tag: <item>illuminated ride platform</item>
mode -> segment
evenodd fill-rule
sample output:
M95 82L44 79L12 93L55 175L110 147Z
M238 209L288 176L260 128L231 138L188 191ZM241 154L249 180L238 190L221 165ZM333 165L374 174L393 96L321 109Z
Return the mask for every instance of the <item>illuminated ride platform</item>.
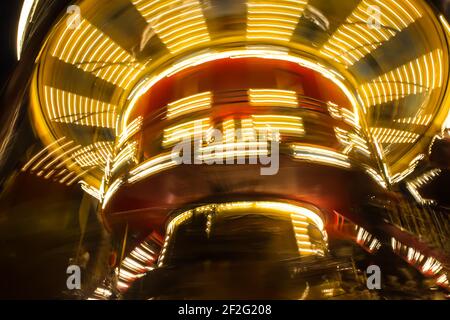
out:
M96 266L83 293L86 298L109 299L120 296L139 299L194 298L282 298L286 299L353 298L369 299L389 296L389 292L368 291L364 270L369 265L405 264L430 287L448 290L449 250L429 233L448 238L447 213L440 212L440 201L426 195L425 186L449 166L433 160L441 143L446 150L449 106L448 88L450 27L446 19L423 0L349 0L336 2L315 0L208 1L84 0L69 14L62 14L48 32L36 56L29 88L30 113L34 129L44 146L25 161L21 172L81 190L95 201L95 210L108 236L107 245L98 250ZM177 162L175 155L191 161ZM381 24L372 24L375 16Z

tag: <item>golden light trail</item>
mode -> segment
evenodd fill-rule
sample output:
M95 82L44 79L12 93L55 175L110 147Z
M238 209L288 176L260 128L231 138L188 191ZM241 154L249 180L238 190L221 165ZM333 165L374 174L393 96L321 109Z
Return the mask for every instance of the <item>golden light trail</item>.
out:
M370 253L373 253L381 247L381 242L375 237L370 233L362 227L357 225L355 226L356 236L356 242L360 245L367 249Z
M411 193L414 198L418 203L425 204L433 204L435 200L425 199L421 196L421 195L419 191L420 188L427 184L440 175L441 171L441 169L433 169L429 171L428 171L421 175L407 182L406 185L407 188Z
M50 168L51 168L62 159L66 158L66 159L71 157L74 152L81 148L81 147L82 146L78 145L66 151L62 152L56 157L55 156L54 160L45 165L43 169L46 170Z
M309 162L314 162L316 163L345 168L347 169L351 167L348 156L327 148L323 147L316 146L310 145L292 144L293 156L297 159Z
M72 154L72 158L74 162L78 164L82 168L96 166L103 167L111 156L113 152L113 142L105 141L106 142L97 142L84 147L82 149L78 150Z
M128 183L134 183L139 181L145 178L167 169L177 166L177 164L172 158L172 153L168 153L170 154L165 154L157 156L147 160L141 164L137 167L130 171L130 176L128 179Z
M372 168L368 166L362 166L365 168L365 172L377 183L382 187L382 188L387 189L387 184L386 182L380 174L379 172Z
M112 295L112 291L103 287L97 287L92 296L87 299L88 300L104 300L109 299Z
M61 145L60 145L56 148L50 152L37 163L31 168L31 171L35 171L36 170L41 166L48 160L52 158L53 155L64 150L64 148L65 148L73 143L73 141L69 141L65 143Z
M196 120L190 121L183 123L164 129L164 136L162 144L165 148L186 139L191 140L196 133L199 137L203 137L204 133L210 128L210 122L209 118L203 118Z
M391 244L393 251L399 255L415 267L422 273L428 275L435 275L439 273L443 268L442 263L434 257L431 256L427 256L416 249L408 246L402 243L395 238L391 238Z
M51 178L55 181L59 179L59 183L63 183L69 186L86 174L92 167L77 174L75 171L70 171L67 169L75 170L74 166L77 164L75 156L76 156L78 151L81 147L80 145L74 146L67 150L64 150L75 142L70 140L49 151L44 157L45 152L49 150L48 147L43 149L30 160L22 169L24 171L31 167L31 172L37 172L36 175L45 179L49 179ZM51 144L48 146L53 146L57 143L61 143L66 138L64 137ZM66 168L61 168L69 161L76 161ZM60 177L67 172L67 174L61 178ZM98 168L102 170L102 167Z
M150 27L173 54L186 50L193 47L197 47L211 40L209 34L201 4L198 0L156 0L152 1L146 0L131 0L137 9L146 20Z
M249 89L248 91L249 101L252 106L264 106L271 107L269 106L278 107L299 107L297 92L293 91L274 89Z
M440 173L443 171L440 169L433 169L421 175L412 181L412 182L417 188L421 187L430 182L435 178L440 175Z
M85 182L86 181L81 180L79 183L83 191L90 195L99 201L101 201L102 197L101 193L99 190Z
M411 124L416 125L425 126L429 125L433 117L433 115L431 114L427 114L423 115L419 115L414 117L401 118L392 120L395 122L403 124Z
M283 202L259 201L252 202L248 201L243 202L235 202L220 204L216 206L217 214L223 214L226 212L235 212L238 210L242 210L246 212L250 212L254 210L261 210L265 212L276 213L288 216L291 219L300 255L323 254L321 249L314 248L310 240L308 228L309 225L315 225L322 234L323 239L328 238L324 229L324 222L318 214L307 208Z
M424 154L420 154L414 158L409 164L407 168L403 171L396 174L391 177L391 182L393 183L397 183L401 181L412 173L413 173L416 168L420 162L422 160L426 157L425 156Z
M450 35L450 26L446 18L441 14L440 16L439 14L439 19L444 27L444 28L448 35Z
M422 13L408 0L399 1L385 0L363 0L346 20L335 32L329 40L324 45L320 52L324 55L334 60L343 64L347 67L352 65L364 57L389 40L399 32L421 17ZM379 26L370 24L377 18L373 15L375 8L380 17Z
M413 132L407 131L388 128L372 127L371 126L370 131L379 143L388 144L408 143L409 144L416 142L419 139L420 135Z
M116 146L116 149L120 149L126 141L128 141L132 136L136 134L141 130L143 123L143 117L139 116L131 122L119 136Z
M233 119L228 119L222 122L222 132L224 136L223 140L224 140L225 143L230 144L230 145L234 143L237 137L236 138L235 124L235 120Z
M112 197L123 184L125 182L121 179L117 179L109 186L107 191L105 193L102 200L102 209L104 209Z
M167 107L167 119L172 119L184 115L204 110L211 108L212 100L212 92L204 92L195 95L189 96L179 100L169 103Z
M23 166L22 171L24 171L28 170L31 165L43 155L45 154L45 152L61 142L66 139L66 137L62 137L48 145L34 156Z
M425 273L428 273L435 274L442 270L442 265L439 261L432 257L429 257L426 261L422 267L422 271Z
M17 59L20 60L22 52L23 46L25 40L27 28L29 24L32 20L37 6L40 0L24 0L23 2L21 11L19 19L17 34L16 45L16 49Z
M350 110L346 108L340 107L337 105L331 102L327 102L327 107L330 114L334 119L341 120L355 128L355 129L360 130L361 128L358 122L358 120L354 113Z
M368 146L368 142L364 138L357 134L337 127L335 129L336 136L338 140L344 147L343 154L348 154L350 151L355 150L368 157L370 157L371 153Z
M292 222L293 228L296 237L296 241L301 256L316 255L323 255L323 250L314 246L310 240L309 231L308 227L312 225L317 228L321 235L323 241L326 241L328 237L326 233L323 219L315 212L305 207L299 205L282 202L266 201L243 201L239 202L232 202L216 204L210 204L186 211L172 219L167 226L166 236L161 255L158 261L158 265L160 268L163 264L169 241L177 227L192 218L194 212L207 214L213 210L217 216L233 213L237 214L241 211L246 213L251 212L263 212L263 214L278 214L289 217Z
M247 0L247 40L266 40L268 39L289 42L290 41L306 5L308 1L300 0Z
M445 287L450 288L449 282L449 278L450 279L448 274L443 274L439 276L436 281L437 284Z
M134 281L145 276L150 271L154 270L158 253L150 236L133 249L121 263L119 268L115 268L115 273L121 283L118 285L118 289L123 292L131 286ZM94 293L94 298L104 299L104 295L102 295L98 293Z
M65 184L68 186L70 186L76 182L80 179L92 169L90 168L88 169L87 169L79 173Z
M137 142L133 142L128 144L113 158L112 167L110 173L114 173L115 172L121 167L125 164L131 162L137 162L136 156L137 150Z
M253 124L255 129L259 135L270 137L272 133L278 133L282 135L291 136L295 136L300 137L305 134L302 118L297 116L277 115L252 115Z
M137 76L145 67L137 62L135 58L117 44L110 38L100 30L91 24L85 19L81 19L80 25L74 29L67 25L61 33L58 42L52 47L51 55L65 62L73 65L102 79L118 86L126 90Z
M424 94L428 95L432 94L432 90L441 87L443 79L442 50L437 49L420 57L382 75L368 83L363 84L358 88L358 92L364 104L365 108L401 99L409 95L418 94Z
M200 152L199 159L203 161L213 161L216 163L223 163L227 160L233 160L237 157L241 158L244 157L253 157L261 155L268 155L269 153L267 142L227 142L223 144L216 144L200 148Z
M72 179L77 174L73 171L70 172L62 178L59 181L60 184L66 184L66 182L68 179Z
M258 140L256 138L257 134L254 126L253 121L251 118L244 118L240 120L241 138L242 141L254 141Z
M46 107L46 112L51 121L87 126L110 128L114 129L115 127L117 114L117 106L100 101L48 86L44 86L44 104Z
M316 253L311 242L308 229L309 224L305 216L295 213L293 213L290 215L296 240L296 242L299 252L300 256L307 256Z
M128 103L123 112L123 116L121 120L119 131L126 127L129 121L129 117L134 109L139 98L161 80L170 75L172 75L191 67L200 65L205 63L222 59L231 58L235 59L251 57L293 62L299 65L315 71L319 73L326 78L330 80L339 87L350 102L354 116L354 121L359 125L359 104L351 89L344 83L336 73L316 62L302 57L291 55L287 52L280 50L276 50L269 46L265 47L258 46L258 47L247 46L246 50L232 50L220 52L213 50L209 50L195 56L187 58L179 62L174 64L160 73L150 78L138 83L136 87L132 90L128 98Z
M166 229L166 236L164 242L157 264L158 267L162 267L164 263L165 255L170 240L173 234L173 233L178 226L192 218L193 214L193 210L189 210L173 218L169 223Z

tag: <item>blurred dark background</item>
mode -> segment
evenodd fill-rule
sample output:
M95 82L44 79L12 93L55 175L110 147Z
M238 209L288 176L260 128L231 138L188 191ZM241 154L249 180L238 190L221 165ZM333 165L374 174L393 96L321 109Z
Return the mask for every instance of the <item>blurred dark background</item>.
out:
M22 4L22 0L0 1L0 10L1 14L0 25L1 30L0 35L1 47L0 45L1 55L0 84L0 88L3 89L10 74L16 65L17 61L15 54L15 46L18 21ZM2 110L6 106L1 106Z

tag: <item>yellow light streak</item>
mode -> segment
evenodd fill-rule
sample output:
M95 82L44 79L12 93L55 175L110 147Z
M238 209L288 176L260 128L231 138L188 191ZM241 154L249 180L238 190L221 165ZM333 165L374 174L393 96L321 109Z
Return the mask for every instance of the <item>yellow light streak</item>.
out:
M250 104L253 106L262 106L285 107L299 107L297 93L294 91L283 90L273 89L249 89L248 93Z
M177 166L177 164L172 158L172 153L167 154L159 155L148 160L141 164L137 167L130 171L130 177L128 180L129 183L134 183L139 181L147 177L155 174L161 171Z
M358 92L364 104L365 108L401 99L409 95L424 93L422 94L430 95L432 90L442 86L443 68L441 60L442 58L442 50L436 49L406 64L388 72L382 75L368 83L363 84L358 88Z
M86 181L81 180L79 183L83 191L90 195L94 198L100 201L101 201L102 197L100 190L99 190L85 182Z
M16 48L17 59L20 60L22 52L23 46L25 40L27 28L29 24L32 20L34 15L35 10L40 0L24 0L23 3L19 19L18 28L17 33Z
M202 8L199 0L156 0L152 1L144 0L131 0L136 8L146 20L149 25L167 47L171 53L175 54L193 47L197 47L202 44L211 41Z
M112 155L113 151L113 142L105 141L100 141L102 142L97 142L84 147L82 149L78 150L71 155L73 161L81 167L99 166L103 167Z
M86 170L85 170L81 172L74 177L72 179L68 181L66 185L69 186L70 186L77 181L82 177L89 171L92 169L88 169Z
M439 14L439 18L447 33L450 35L450 26L446 18L441 14L440 16Z
M197 112L203 110L209 109L211 107L212 99L212 92L204 92L178 100L168 104L167 109L167 118L171 119L187 114Z
M164 78L170 75L175 74L191 67L216 60L230 58L236 59L241 58L251 57L292 62L317 72L330 80L340 88L350 102L353 110L354 120L358 125L359 121L359 113L358 108L359 104L355 96L349 88L340 78L336 73L316 62L300 57L292 55L282 50L277 50L270 47L265 48L257 45L257 47L249 45L245 50L229 50L220 52L209 50L192 57L187 58L175 64L156 75L139 83L131 92L128 98L129 102L124 111L119 131L126 127L129 121L129 118L139 98L157 83Z
M164 129L164 136L162 144L166 147L173 145L178 142L187 139L191 140L195 135L199 135L200 139L204 134L210 127L210 123L209 118L203 118L201 119L195 120L183 123Z
M200 148L200 152L199 159L203 161L208 161L215 160L217 164L217 162L222 163L221 161L234 159L236 157L249 157L263 155L268 155L269 153L267 142L227 142L219 145L217 144Z
M247 39L252 40L265 40L269 38L272 39L286 42L290 41L306 5L308 1L298 0L249 0L247 3Z
M47 115L51 121L65 123L80 125L110 128L114 129L116 123L117 111L117 107L113 105L93 99L75 94L48 86L44 86L44 103Z
M336 127L335 130L336 136L338 140L344 147L344 153L347 154L351 151L355 149L362 154L370 158L371 153L369 149L367 141L363 138L355 133Z
M410 144L415 142L419 139L420 135L413 132L395 129L388 128L374 127L370 127L370 131L379 143L392 144L401 144L403 143Z
M411 124L416 125L425 126L429 125L432 119L433 115L431 114L427 114L425 115L419 115L415 117L411 117L395 119L393 121L398 123L405 124Z
M46 151L52 148L52 147L66 139L66 137L62 137L48 145L40 151L34 156L23 166L22 171L24 171L28 170L31 165L43 155L44 155Z
M346 108L339 107L339 106L329 101L328 103L327 101L327 107L330 114L334 119L341 120L355 128L355 129L360 130L361 128L355 115L352 111Z
M77 28L73 29L68 24L61 32L58 41L51 49L51 55L65 62L73 65L102 79L125 89L134 81L139 72L143 70L144 66L136 61L134 57L118 45L109 37L85 19L81 19L80 24Z
M141 130L143 123L143 117L139 116L131 122L119 136L119 138L116 147L118 149L120 149L126 141L128 141L130 138Z
M52 155L56 154L57 153L73 143L73 141L68 141L68 142L60 146L59 146L50 152L43 158L31 168L31 171L35 171L36 170L41 166L49 159L51 159Z
M324 55L333 59L347 66L351 66L365 56L369 54L384 43L388 41L396 34L407 27L423 15L409 0L400 1L382 0L363 0L340 27L335 32L329 40L324 45L320 52ZM370 25L370 23L375 17L371 16L372 12L370 8L379 7L380 19L380 27Z
M106 206L110 200L113 196L123 184L124 182L122 178L118 178L120 179L115 180L109 187L105 194L104 195L102 203L102 209L105 209Z
M387 188L387 184L382 177L379 172L372 168L367 166L365 166L365 170L368 175L369 173L369 176L383 188L385 189Z
M291 145L294 152L293 156L297 159L309 162L315 162L332 166L347 168L347 169L351 167L348 156L326 148L322 147L308 145L295 144Z
M114 157L111 170L110 172L113 173L115 172L126 163L133 161L137 161L136 157L137 147L137 142L134 142L127 145Z
M273 132L277 132L283 135L294 136L303 136L305 133L302 118L297 116L275 115L252 115L253 124L255 129L259 134L271 136L269 135Z

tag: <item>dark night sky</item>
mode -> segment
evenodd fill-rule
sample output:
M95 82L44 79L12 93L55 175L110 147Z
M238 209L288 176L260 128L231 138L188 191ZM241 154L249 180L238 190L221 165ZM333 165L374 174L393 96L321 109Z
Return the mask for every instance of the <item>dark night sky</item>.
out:
M15 53L16 29L22 3L22 0L7 0L5 1L0 1L0 26L1 30L0 35L1 64L0 75L0 88L3 88L6 81L10 73L14 68L16 64Z

